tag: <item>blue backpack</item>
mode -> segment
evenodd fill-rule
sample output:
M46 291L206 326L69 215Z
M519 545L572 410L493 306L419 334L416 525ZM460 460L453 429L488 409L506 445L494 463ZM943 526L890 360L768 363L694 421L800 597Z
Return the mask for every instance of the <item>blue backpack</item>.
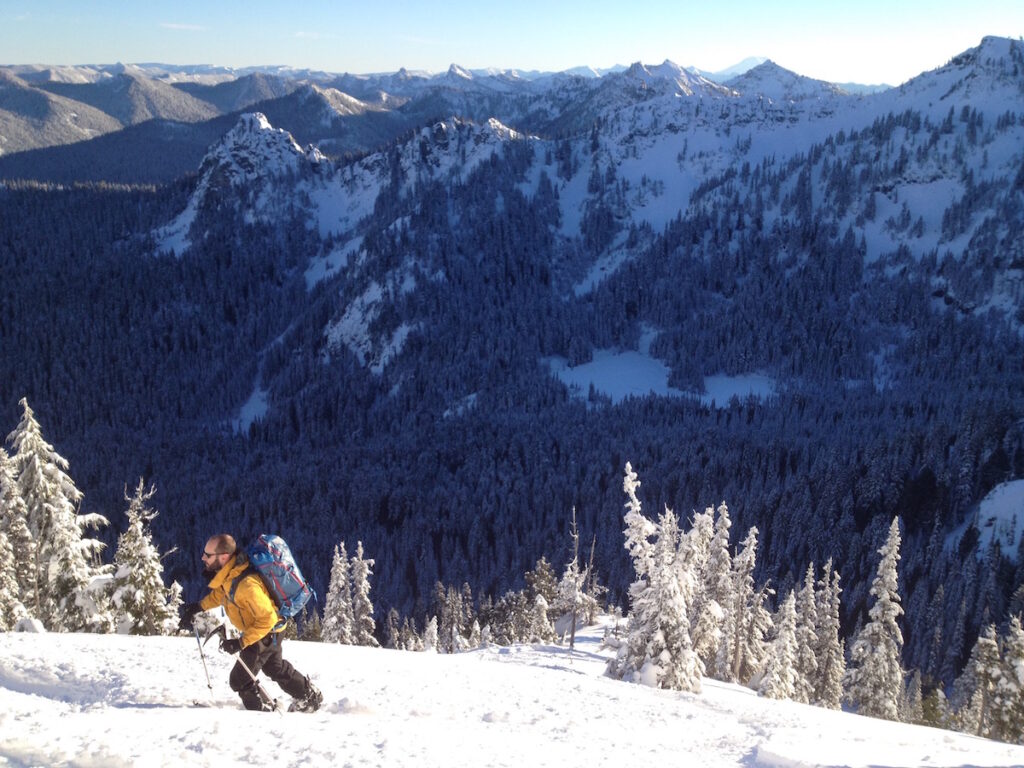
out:
M262 534L252 543L245 550L249 565L245 571L233 580L228 598L234 603L234 595L239 581L253 571L260 576L277 607L281 620L273 629L278 630L286 621L300 613L311 597L315 598L314 592L302 575L286 542L277 535Z

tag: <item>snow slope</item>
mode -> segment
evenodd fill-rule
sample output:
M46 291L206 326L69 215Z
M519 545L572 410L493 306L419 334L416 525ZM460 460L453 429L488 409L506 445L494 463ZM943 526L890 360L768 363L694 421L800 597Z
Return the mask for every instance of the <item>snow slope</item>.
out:
M602 675L608 652L600 648L601 629L581 632L572 656L564 647L494 647L450 656L288 641L285 656L313 677L325 693L325 707L316 714L249 713L240 708L226 681L231 659L209 644L208 665L213 684L209 692L194 639L64 634L6 634L0 640L0 765L97 766L207 765L344 766L482 766L495 767L671 765L690 766L1024 766L1024 749L946 731L896 724L792 703L767 701L744 689L707 680L700 695L661 691L612 680ZM212 709L191 706L195 698L214 703Z

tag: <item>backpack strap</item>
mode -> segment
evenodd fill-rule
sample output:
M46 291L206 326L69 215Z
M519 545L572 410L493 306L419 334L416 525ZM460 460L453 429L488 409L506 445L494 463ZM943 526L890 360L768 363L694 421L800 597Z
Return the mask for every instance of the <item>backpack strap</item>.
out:
M228 598L231 603L235 605L235 594L239 583L245 578L251 575L258 575L257 571L249 564L241 573L232 580L231 585L228 591Z
M231 585L228 591L228 598L232 604L236 604L234 598L239 583L245 578L251 576L255 576L261 579L259 572L255 567L249 564L241 573L232 580ZM280 631L285 625L288 620L283 617L279 616L279 620L271 630L271 633L274 637L276 643L276 633Z

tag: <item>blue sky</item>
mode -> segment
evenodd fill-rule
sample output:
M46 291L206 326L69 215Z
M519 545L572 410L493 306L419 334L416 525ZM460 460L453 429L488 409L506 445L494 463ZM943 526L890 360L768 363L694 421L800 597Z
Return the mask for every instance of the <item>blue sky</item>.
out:
M0 64L92 64L154 62L243 66L273 64L351 73L391 72L401 68L439 72L454 62L464 67L561 70L584 65L602 68L639 61L656 65L666 59L711 70L724 69L749 56L763 56L801 74L831 81L896 84L942 64L988 35L1018 38L1024 35L1024 3L1019 0L961 1L869 0L854 4L813 1L731 0L692 2L685 0L591 0L518 0L498 4L475 0L437 0L427 3L402 0L282 2L222 0L123 3L105 0L17 2L0 0Z

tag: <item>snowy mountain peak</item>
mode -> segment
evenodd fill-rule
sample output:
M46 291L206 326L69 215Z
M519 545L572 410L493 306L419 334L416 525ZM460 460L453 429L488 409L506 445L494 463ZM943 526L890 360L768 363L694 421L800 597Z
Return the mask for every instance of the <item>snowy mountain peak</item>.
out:
M727 81L728 85L738 91L743 95L765 97L777 102L792 102L848 95L845 91L834 84L800 75L777 64L769 59L738 76Z
M175 219L155 232L159 251L171 251L179 256L192 246L191 230L198 214L212 193L213 197L223 199L228 189L246 187L251 190L259 190L272 184L273 180L303 167L319 166L325 157L313 146L304 151L287 131L274 128L263 113L248 113L241 116L235 126L216 144L208 151L199 168L200 179L184 210ZM255 203L256 207L272 206L272 201L261 194ZM256 211L249 211L250 216L256 215Z
M688 71L667 59L660 65L649 67L637 61L620 75L626 80L638 83L644 88L673 92L687 96L702 94L731 95L729 89L711 81L699 74Z
M951 100L971 100L980 108L988 106L999 110L1007 100L1019 100L1024 94L1024 43L1018 40L990 36L982 39L979 45L965 51L951 59L946 65L918 76L901 85L898 90L899 97L915 96L932 100L941 109L947 109Z
M207 154L200 167L200 173L206 176L215 173L225 176L231 185L238 185L263 176L274 176L296 169L299 161L305 154L289 133L281 129L275 129L263 113L249 113L241 116L237 124Z
M728 81L727 84L744 95L768 98L773 101L790 102L829 98L850 95L836 84L803 76L779 66L770 59L766 59L763 63Z
M473 80L473 74L467 70L453 63L449 68L446 75L447 79L452 80L465 80L463 81Z

